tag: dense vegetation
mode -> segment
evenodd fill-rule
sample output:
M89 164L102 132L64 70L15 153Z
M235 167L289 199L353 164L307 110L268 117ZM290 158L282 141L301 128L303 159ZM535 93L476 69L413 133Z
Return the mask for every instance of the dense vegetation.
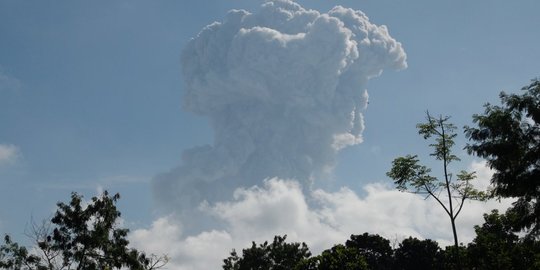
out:
M392 248L391 241L380 236L366 233L359 235L353 235L343 244L339 244L324 251L319 256L311 256L306 243L286 243L286 236L276 236L273 242L259 245L253 243L251 247L243 250L240 257L235 250L224 261L223 269L227 270L272 269L290 269L303 270L326 269L360 270L364 269L383 270L387 269L404 270L445 269L479 269L491 270L495 269L516 270L540 269L540 242L526 237L519 237L511 228L511 218L494 210L489 214L484 215L484 224L475 227L476 235L473 241L466 246L459 246L457 251L459 255L457 261L455 257L456 251L454 246L450 246L443 249L434 241L428 239L424 240L410 237L401 241L397 247Z
M492 179L494 186L493 195L504 197L514 197L518 199L510 210L517 219L513 225L515 229L526 229L531 236L540 236L540 230L540 100L540 81L536 78L532 83L522 89L523 94L507 94L503 92L500 95L502 105L496 106L486 103L484 113L472 116L477 127L465 127L466 134L472 143L467 146L467 150L471 153L486 159L491 168L496 171Z
M30 250L13 241L7 234L4 238L4 244L0 246L0 269L29 270L55 270L68 269L87 270L122 269L145 270L159 269L167 263L168 258L164 256L160 257L146 254L128 246L129 242L127 239L128 229L120 228L118 220L121 214L116 207L116 202L121 197L117 194L110 196L106 190L101 196L94 197L88 202L83 202L83 197L76 193L72 193L71 200L68 204L61 202L57 204L58 208L52 219L39 224L33 224L32 229L29 235L36 245Z
M443 172L440 178L433 176L430 168L422 165L416 155L395 158L387 175L394 180L399 190L422 194L435 199L448 215L454 238L454 245L443 249L430 239L422 240L409 237L401 242L398 247L392 248L389 240L377 235L368 234L354 235L344 244L338 244L316 256L311 256L305 243L285 243L285 236L275 238L273 243L256 246L255 242L251 247L243 250L240 257L235 250L224 261L223 269L229 270L254 269L478 269L540 269L540 81L536 78L531 84L523 88L521 94L500 93L501 105L486 104L484 113L473 115L473 121L477 126L465 126L465 133L471 142L466 147L469 153L486 159L489 165L495 172L491 180L494 189L484 192L475 190L469 182L475 178L474 172L461 172L455 175L457 181L453 182L448 167L449 162L460 160L451 151L456 136L454 124L448 123L448 117L433 117L428 113L426 123L418 124L419 134L426 139L434 139L430 145L434 150L431 155L443 163ZM487 199L509 197L517 199L505 214L496 210L484 215L484 224L475 226L476 238L466 246L458 245L455 221L466 199ZM444 202L441 194L446 194L447 206ZM295 260L285 260L286 256Z

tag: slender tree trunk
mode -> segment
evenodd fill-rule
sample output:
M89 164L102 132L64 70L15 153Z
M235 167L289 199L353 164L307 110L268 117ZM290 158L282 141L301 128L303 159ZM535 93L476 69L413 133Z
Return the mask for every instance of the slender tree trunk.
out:
M440 124L442 133L443 153L443 164L445 181L445 185L447 192L449 203L449 215L451 222L452 229L454 240L454 259L457 269L461 269L461 263L459 259L459 245L456 227L455 222L456 217L454 214L453 202L451 194L450 185L450 181L447 168L448 166L447 148L446 143L445 131L444 126L441 118Z
M455 219L451 219L452 231L453 231L454 241L455 248L457 249L459 245L458 242L457 232L455 223Z
M444 171L446 183L446 188L448 193L449 205L449 215L451 222L452 229L454 241L454 260L458 269L461 269L461 263L459 259L459 245L456 227L455 222L456 216L455 218L454 213L451 194L449 182L447 171L447 166L446 159L445 157L444 164ZM444 144L444 140L443 138L443 142Z
M451 222L455 248L457 249L459 245L455 223L455 219L453 206L453 202L451 194L450 186L447 168L448 164L447 154L448 154L446 150L446 136L444 126L441 119L439 123L441 127L443 148L443 165L445 181L445 186L447 191L449 202L449 214Z
M446 186L448 194L449 204L449 215L451 222L452 229L454 241L454 245L456 249L456 251L459 246L459 245L456 227L455 222L455 218L453 209L451 193L448 178L446 181ZM445 177L447 178L446 168L446 164L445 167Z

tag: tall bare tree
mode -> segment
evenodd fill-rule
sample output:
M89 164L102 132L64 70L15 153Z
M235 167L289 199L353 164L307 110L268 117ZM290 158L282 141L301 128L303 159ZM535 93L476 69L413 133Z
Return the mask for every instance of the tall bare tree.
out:
M431 168L421 165L417 155L409 155L394 159L391 170L386 175L393 179L396 185L398 190L424 195L428 198L433 198L442 207L449 218L451 225L455 248L459 247L458 234L456 228L456 220L463 208L465 201L469 199L485 199L485 194L474 188L471 181L475 179L475 172L461 171L454 176L450 171L449 165L453 162L461 160L452 153L452 148L455 144L456 132L455 134L456 126L449 122L450 117L444 117L440 116L436 118L431 116L428 111L425 123L421 123L417 125L418 133L426 140L430 140L429 146L434 150L430 155L442 163L440 177L433 176Z

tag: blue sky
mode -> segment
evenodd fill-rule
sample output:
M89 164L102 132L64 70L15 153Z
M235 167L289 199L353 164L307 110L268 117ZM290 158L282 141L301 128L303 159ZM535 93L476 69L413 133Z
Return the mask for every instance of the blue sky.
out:
M181 151L195 146L212 143L213 135L207 119L182 110L181 105L184 86L179 55L189 40L208 24L222 20L229 9L257 10L262 1L192 1L0 1L0 145L14 145L17 150L9 162L0 163L0 222L0 231L19 235L32 216L36 219L47 218L58 200L67 200L72 190L90 196L102 187L123 195L120 206L126 220L134 227L146 226L162 214L155 206L151 182L156 175L170 170L181 163ZM481 113L484 102L497 102L500 90L515 92L539 74L540 44L538 11L540 2L533 0L518 1L298 1L303 7L325 12L337 4L364 11L373 23L387 26L391 36L401 43L407 55L408 69L398 71L388 70L367 84L371 102L364 114L366 124L363 143L341 151L332 181L318 184L331 191L345 185L360 193L366 183L390 181L384 176L393 158L411 152L426 153L425 144L416 133L415 124L423 120L426 111L449 115L458 126L469 124L473 113ZM471 163L472 157L464 157L465 164ZM458 145L466 143L461 138Z

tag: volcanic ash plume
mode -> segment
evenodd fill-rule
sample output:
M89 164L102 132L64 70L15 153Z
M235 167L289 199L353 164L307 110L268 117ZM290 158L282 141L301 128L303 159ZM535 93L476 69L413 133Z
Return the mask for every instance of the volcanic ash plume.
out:
M362 113L367 103L367 93L364 89L367 80L380 74L384 68L402 69L406 67L406 56L400 44L389 35L386 27L372 24L362 12L337 6L327 13L306 9L291 1L267 1L256 14L237 9L229 12L223 22L216 22L206 27L187 45L182 54L182 65L185 82L184 109L208 118L216 135L213 144L189 149L183 153L183 163L172 171L157 177L155 183L156 191L163 200L180 207L192 207L204 200L212 201L228 197L235 187L259 184L264 178L275 177L298 180L305 183L328 171L334 166L336 154L342 148L360 143L364 127Z

